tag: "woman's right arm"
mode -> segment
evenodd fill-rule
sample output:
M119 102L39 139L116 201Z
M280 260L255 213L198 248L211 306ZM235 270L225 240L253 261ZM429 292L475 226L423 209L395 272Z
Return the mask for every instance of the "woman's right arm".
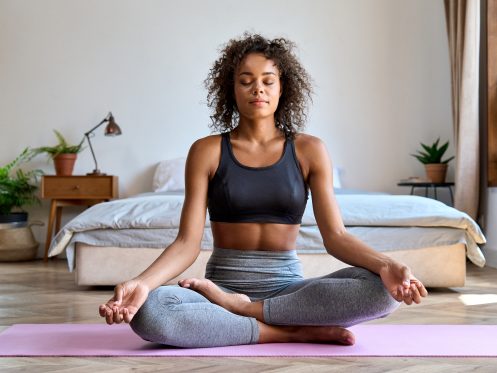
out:
M114 291L114 296L105 304L100 305L99 310L100 316L105 317L107 324L130 322L134 315L146 300L149 292L180 274L194 263L200 252L200 246L205 224L207 203L207 195L210 167L212 156L208 141L202 139L196 141L191 147L187 158L185 170L185 197L180 220L179 232L176 238L148 268L135 278L117 285Z
M201 241L204 230L206 216L207 198L207 193L209 177L209 165L207 161L209 157L205 152L209 149L200 143L201 139L194 143L190 149L187 159L185 171L185 198L182 210L178 235L173 243L169 245L157 259L143 272L136 279L146 286L151 290L167 282L180 274L193 264L199 254Z

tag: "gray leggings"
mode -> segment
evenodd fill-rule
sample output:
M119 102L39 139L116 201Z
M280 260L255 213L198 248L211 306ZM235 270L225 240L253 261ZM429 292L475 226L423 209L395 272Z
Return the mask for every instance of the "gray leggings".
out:
M206 268L206 276L227 293L244 293L253 301L263 301L263 311L264 323L274 325L318 325L347 327L362 322L386 316L397 308L399 303L393 299L384 287L380 277L365 269L357 267L346 268L322 277L303 279L301 264L295 251L252 251L215 248ZM139 310L130 324L135 333L149 341L179 347L208 347L257 343L259 339L259 331L256 319L234 314L215 304L195 291L175 285L159 287L150 293L146 302Z

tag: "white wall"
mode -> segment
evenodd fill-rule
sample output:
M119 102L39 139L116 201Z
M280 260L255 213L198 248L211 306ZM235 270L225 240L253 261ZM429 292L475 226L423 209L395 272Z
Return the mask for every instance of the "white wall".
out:
M270 37L282 35L294 40L299 46L298 54L314 79L316 92L307 131L324 139L335 164L344 168L343 182L346 187L398 193L409 192L395 186L398 179L423 174L423 168L409 154L415 151L420 141L429 142L438 137L452 141L448 50L442 1L352 0L272 0L244 2L229 0L140 1L106 0L53 0L35 1L0 0L0 164L6 163L26 147L54 144L53 128L59 129L74 143L111 110L123 131L121 137L107 138L99 131L93 141L101 171L119 176L121 197L150 190L153 168L159 160L185 155L194 139L208 134L209 112L205 105L205 90L202 84L221 44L246 30L260 32ZM82 175L94 169L89 149L80 154L75 172ZM45 219L48 213L46 201L42 207L31 209L34 218ZM41 157L32 165L52 174L52 166ZM44 241L44 228L36 232L40 241Z

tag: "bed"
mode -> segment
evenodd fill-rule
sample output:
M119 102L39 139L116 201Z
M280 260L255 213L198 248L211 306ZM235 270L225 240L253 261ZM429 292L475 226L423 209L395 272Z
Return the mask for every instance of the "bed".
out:
M417 196L378 194L369 194L337 188L336 197L345 224L349 232L358 237L374 248L409 265L416 276L428 287L455 287L464 285L467 259L479 266L484 266L485 260L478 245L485 243L485 238L477 224L467 215L436 200ZM49 257L66 251L69 269L75 272L75 280L78 285L113 285L137 275L149 265L176 236L184 197L182 191L168 191L149 193L103 203L90 207L62 228L51 243ZM313 213L311 195L305 211L297 240L297 251L303 263L305 277L312 277L326 274L347 265L332 257L325 251ZM206 263L211 253L212 245L209 217L207 216L199 258L179 278L192 276L203 277ZM177 277L168 283L177 283Z

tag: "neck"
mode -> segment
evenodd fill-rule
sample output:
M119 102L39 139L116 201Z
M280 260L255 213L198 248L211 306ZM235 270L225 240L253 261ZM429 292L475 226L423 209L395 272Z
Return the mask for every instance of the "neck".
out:
M267 118L255 120L244 118L240 118L239 124L232 132L232 133L236 139L242 139L250 142L262 144L283 136L283 132L275 127L274 117L270 117L272 118Z

